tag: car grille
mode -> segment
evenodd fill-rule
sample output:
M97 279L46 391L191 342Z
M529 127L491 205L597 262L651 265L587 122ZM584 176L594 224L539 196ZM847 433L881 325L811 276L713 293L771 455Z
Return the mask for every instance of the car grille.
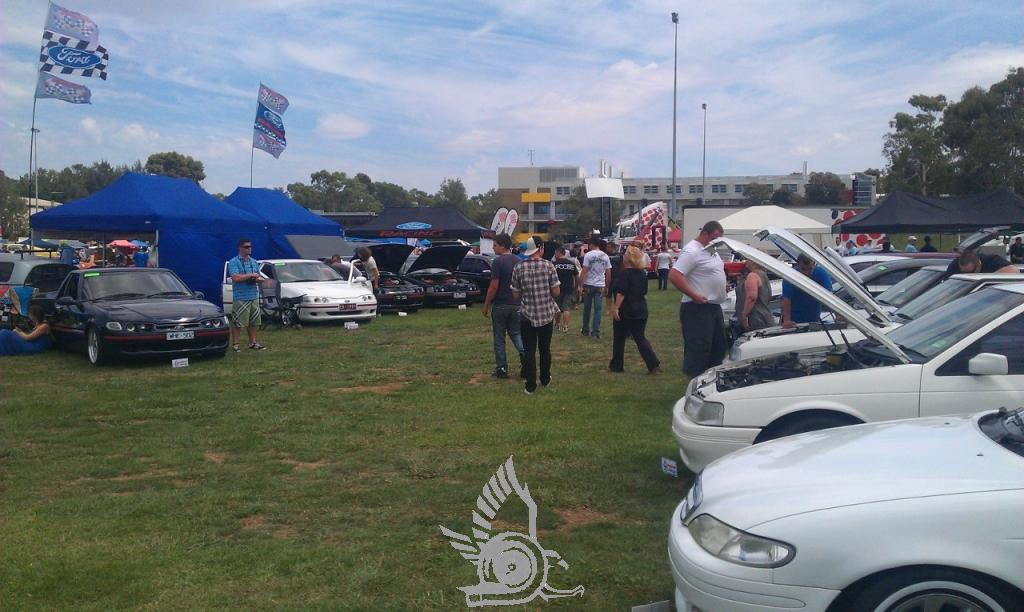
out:
M201 329L202 325L198 322L191 322L187 323L178 323L156 324L154 328L158 331L172 331L195 330Z

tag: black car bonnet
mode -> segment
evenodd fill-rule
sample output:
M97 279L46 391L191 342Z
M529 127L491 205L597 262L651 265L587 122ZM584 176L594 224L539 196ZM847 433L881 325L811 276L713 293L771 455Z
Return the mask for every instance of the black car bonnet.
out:
M400 273L401 268L414 248L406 244L392 243L390 244L376 244L368 247L377 265L379 270L391 272L396 274Z
M442 246L432 247L426 250L410 264L407 272L411 272L422 269L439 268L454 272L470 250L472 248L468 246L450 245L452 246Z

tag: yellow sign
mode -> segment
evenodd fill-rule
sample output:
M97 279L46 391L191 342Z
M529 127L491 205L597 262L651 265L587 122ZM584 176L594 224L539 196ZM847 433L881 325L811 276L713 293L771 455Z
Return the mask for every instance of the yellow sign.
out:
M551 195L548 191L547 193L521 193L521 203L551 203Z

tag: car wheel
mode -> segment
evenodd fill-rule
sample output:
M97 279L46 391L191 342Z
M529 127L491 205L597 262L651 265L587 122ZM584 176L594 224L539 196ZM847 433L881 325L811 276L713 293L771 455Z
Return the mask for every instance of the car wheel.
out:
M87 334L87 355L91 364L96 365L103 365L108 361L107 357L100 334L95 327L89 327Z
M786 419L768 426L757 439L757 443L793 435L861 423L852 417L826 413L819 413L801 414L797 413L790 416Z
M1012 592L1011 588L982 576L952 569L934 568L888 573L869 583L853 600L849 609L877 612L912 612L938 610L945 612L1011 612L1024 606L1024 595Z

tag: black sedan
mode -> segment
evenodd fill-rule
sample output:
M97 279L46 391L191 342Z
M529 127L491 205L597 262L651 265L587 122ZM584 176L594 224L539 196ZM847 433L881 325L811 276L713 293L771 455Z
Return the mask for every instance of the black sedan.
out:
M401 278L405 282L420 289L424 304L431 306L439 306L465 304L470 304L482 294L479 288L475 283L459 279L454 273L471 247L458 245L435 246L422 252L418 257L408 260L409 256L414 249L409 245L397 244L378 244L369 247L383 277L384 272L389 272ZM378 304L382 303L378 294Z
M481 291L485 293L488 289L492 276L492 265L496 257L495 255L479 254L471 254L466 255L460 264L456 272L456 276L464 280L470 281L476 284Z
M204 300L202 294L194 294L173 271L156 268L107 268L72 271L58 289L52 309L52 328L57 346L71 350L84 350L90 362L99 365L118 357L179 357L199 355L222 357L226 353L229 336L228 321L220 308Z
M401 274L403 266L414 247L404 244L391 243L387 244L376 244L368 247L377 265L380 276L376 293L379 312L417 312L424 304L424 288L405 279ZM353 261L359 270L363 270L362 263L355 257Z

